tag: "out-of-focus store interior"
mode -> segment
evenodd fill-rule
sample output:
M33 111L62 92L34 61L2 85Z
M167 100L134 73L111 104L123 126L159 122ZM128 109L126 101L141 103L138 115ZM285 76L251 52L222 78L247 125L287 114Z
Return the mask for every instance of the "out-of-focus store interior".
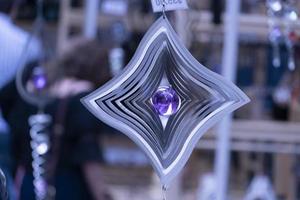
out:
M279 52L280 66L274 66L274 47L269 37L273 19L284 34L286 23L286 18L279 16L270 16L266 0L241 0L238 31L238 47L236 79L236 84L250 97L251 102L234 113L232 125L230 129L230 162L228 184L228 199L232 200L247 199L246 196L254 190L258 191L257 186L264 193L269 194L273 192L277 200L295 200L300 199L300 70L299 59L300 23L299 19L292 23L294 48L295 70L290 70L288 66L290 53L283 40L279 41ZM121 133L107 134L99 140L103 146L104 162L102 167L103 178L113 199L120 200L136 200L140 199L149 200L162 199L161 186L148 160L134 143ZM96 37L101 44L110 46L110 67L112 74L118 74L121 70L131 59L140 41L147 30L161 14L152 12L151 0L100 0L98 3L96 23L97 28ZM179 36L195 58L201 63L217 73L221 72L223 41L224 41L225 1L221 0L188 0L189 10L180 10L168 12L168 17ZM93 16L87 8L88 0L44 0L43 10L44 16L44 28L41 40L49 58L61 56L67 50L81 37L93 35ZM209 185L206 189L203 185L208 184L214 185L215 155L217 144L216 127L207 132L199 142L183 171L173 183L168 193L168 199L201 200L214 198L203 197L203 193L209 192ZM16 25L29 32L33 31L33 24L36 17L36 0L27 0L20 4L15 21ZM0 156L0 164L9 168L12 159L7 152L7 138L9 134L0 134L0 148L2 152ZM281 0L282 3L289 2L300 12L300 1ZM248 199L273 199L268 197L261 197L253 198ZM259 177L257 185L253 186Z

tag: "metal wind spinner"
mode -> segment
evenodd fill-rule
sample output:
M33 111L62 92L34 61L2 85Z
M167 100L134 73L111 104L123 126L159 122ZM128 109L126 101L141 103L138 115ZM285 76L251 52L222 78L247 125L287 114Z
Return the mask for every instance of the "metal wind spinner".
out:
M86 97L81 100L89 110L102 121L124 133L140 147L147 155L164 186L168 187L173 178L179 173L186 163L198 141L204 133L224 116L249 102L249 98L238 88L232 83L200 64L189 52L179 39L166 17L164 16L155 22L145 35L134 56L122 73Z

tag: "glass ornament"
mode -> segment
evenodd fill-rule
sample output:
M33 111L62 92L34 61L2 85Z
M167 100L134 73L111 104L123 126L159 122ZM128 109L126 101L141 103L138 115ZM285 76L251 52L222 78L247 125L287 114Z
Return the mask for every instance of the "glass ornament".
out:
M34 69L32 75L31 80L35 89L38 90L40 90L45 89L45 88L47 84L47 77L45 71L42 67L37 67L35 68Z
M164 86L162 86L158 88L158 89L154 94L151 99L151 102L154 108L160 116L170 116L177 112L180 107L181 103L181 101L176 92L172 87Z

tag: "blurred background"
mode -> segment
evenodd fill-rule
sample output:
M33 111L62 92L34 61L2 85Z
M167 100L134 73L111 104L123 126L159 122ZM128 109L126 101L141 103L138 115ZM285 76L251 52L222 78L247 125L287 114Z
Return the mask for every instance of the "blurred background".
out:
M143 35L160 14L153 14L150 0L44 0L38 10L38 0L17 0L12 6L12 0L0 0L0 104L3 115L0 126L0 165L8 178L7 186L10 199L31 199L32 194L25 194L33 178L24 183L27 172L32 173L31 167L25 167L32 162L30 157L29 132L28 117L38 112L36 106L21 102L22 96L16 98L15 77L22 62L33 71L39 65L50 71L47 81L48 93L58 99L72 97L69 104L73 113L68 112L65 119L59 122L70 135L78 131L72 129L70 124L85 123L84 119L71 119L78 112L91 118L78 101L84 92L90 92L121 71L131 59ZM233 120L230 126L230 156L227 186L229 200L252 199L262 199L295 200L300 199L300 74L299 59L300 23L298 16L300 1L276 0L240 0L240 8L238 20L238 45L236 75L236 84L251 98L251 102L234 113ZM55 164L64 172L75 166L75 162L63 163L60 159L79 155L76 170L80 168L83 177L95 176L84 171L102 171L98 177L101 181L85 181L92 199L100 199L92 190L105 190L103 199L130 200L138 199L151 200L162 199L161 186L149 162L142 152L133 142L123 135L103 125L95 119L90 119L94 122L88 127L78 127L83 132L95 132L92 145L86 136L71 136L67 139L55 138L51 141L63 140L72 149L74 140L77 151L59 150ZM189 10L174 11L167 14L176 32L196 59L211 70L220 73L222 68L222 59L226 19L225 10L225 0L188 0ZM214 175L218 142L216 128L212 128L199 142L183 171L173 184L168 193L168 199L201 200L214 199L218 179ZM43 105L43 110L52 116L52 125L56 123L56 112L60 105L56 100L52 100L47 106ZM78 186L67 186L68 182L62 182L59 186L64 190L72 193ZM95 73L99 74L99 81L91 86L85 82L74 82L75 79L95 81ZM99 146L80 155L75 152L84 152L84 148L93 145ZM28 46L26 58L22 57L26 45ZM76 83L82 90L74 92ZM32 91L28 82L25 90ZM64 80L63 76L74 79ZM89 73L83 69L92 69ZM36 20L39 15L43 20ZM95 169L93 163L99 164ZM39 64L29 64L35 61ZM55 192L59 194L58 187Z

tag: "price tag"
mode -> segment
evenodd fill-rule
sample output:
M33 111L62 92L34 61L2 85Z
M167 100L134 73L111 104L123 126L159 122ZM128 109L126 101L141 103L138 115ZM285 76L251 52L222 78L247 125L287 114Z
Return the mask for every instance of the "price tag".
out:
M175 10L184 9L188 9L188 6L186 0L151 0L154 13L155 12L162 12L163 8L163 2L165 5L165 11Z

